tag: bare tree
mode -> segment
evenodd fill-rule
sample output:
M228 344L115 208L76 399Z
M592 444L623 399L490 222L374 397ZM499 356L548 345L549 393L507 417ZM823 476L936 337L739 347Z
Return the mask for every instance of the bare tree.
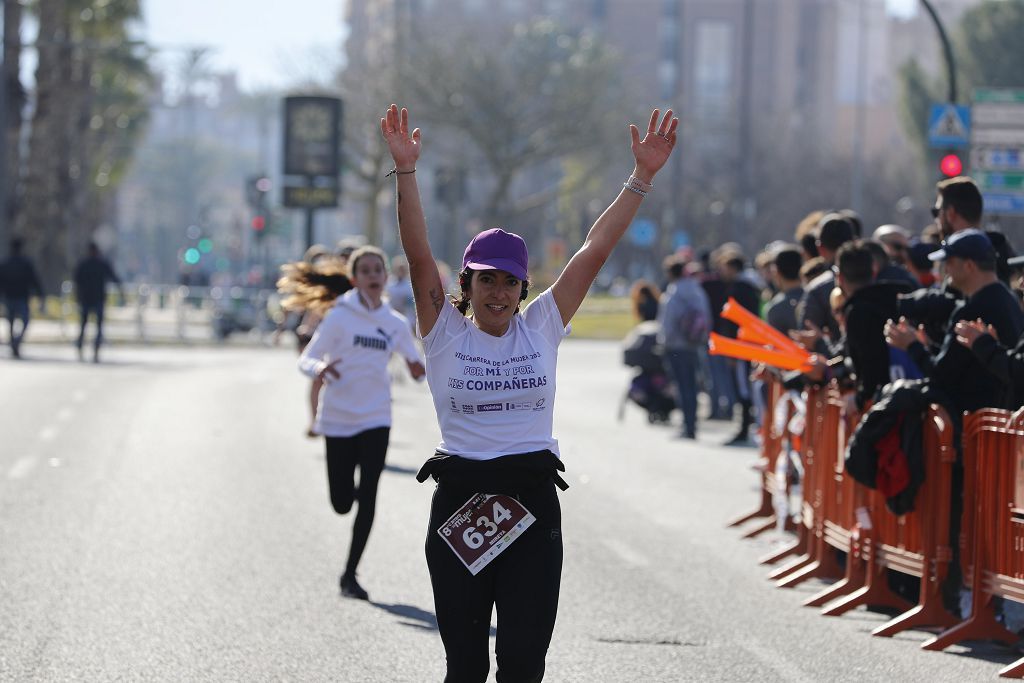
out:
M515 27L509 40L494 41L493 37L477 33L441 40L425 34L417 41L414 53L419 77L408 81L423 120L444 126L471 143L484 163L493 183L482 210L487 217L504 222L540 204L554 199L560 188L550 184L537 196L513 197L514 182L528 170L575 155L617 138L623 121L618 59L612 51L593 34L568 34L549 20Z

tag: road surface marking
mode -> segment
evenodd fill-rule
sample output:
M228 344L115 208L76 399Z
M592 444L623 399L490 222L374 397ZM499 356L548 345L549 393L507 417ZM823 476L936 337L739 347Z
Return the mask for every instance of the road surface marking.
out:
M20 479L25 477L36 465L36 458L32 456L23 456L16 461L7 474L8 479Z
M51 441L56 438L58 432L56 428L52 426L48 426L41 430L39 434L40 440L45 441Z
M74 410L66 407L57 412L57 419L61 421L66 421L70 419L74 416Z

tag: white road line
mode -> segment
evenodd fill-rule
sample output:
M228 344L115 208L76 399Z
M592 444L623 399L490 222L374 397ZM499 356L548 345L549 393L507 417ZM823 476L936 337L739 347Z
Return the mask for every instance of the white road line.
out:
M80 403L85 401L87 397L87 393L83 390L76 390L72 395L72 400L77 403Z
M19 479L23 478L36 466L37 462L36 458L32 456L23 456L16 461L7 474L7 479Z
M39 439L42 441L51 441L57 437L58 431L54 426L48 426L39 431Z
M643 555L617 539L607 538L602 540L603 544L627 563L636 566L648 566L651 562Z
M65 407L58 411L56 416L58 420L62 421L66 421L72 418L75 414L73 409Z

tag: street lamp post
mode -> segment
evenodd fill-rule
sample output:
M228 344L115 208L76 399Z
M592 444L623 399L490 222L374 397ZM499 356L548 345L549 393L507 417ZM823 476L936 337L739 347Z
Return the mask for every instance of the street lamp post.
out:
M951 43L946 32L943 24L930 0L921 0L921 3L934 23L943 47L948 79L948 102L953 105L957 99L957 86L954 55Z

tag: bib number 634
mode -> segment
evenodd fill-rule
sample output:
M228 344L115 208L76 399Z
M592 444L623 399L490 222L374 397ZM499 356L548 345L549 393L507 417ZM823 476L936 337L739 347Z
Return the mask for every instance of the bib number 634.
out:
M462 537L465 544L472 549L476 549L483 545L485 538L493 537L497 532L500 524L504 521L512 518L511 512L497 501L495 501L492 506L493 523L487 516L478 517L476 521L476 528L485 527L483 533L479 532L473 527L466 528Z
M493 495L479 493L474 495L447 520L437 531L464 565L475 575L522 534L536 519L516 498L501 494Z

